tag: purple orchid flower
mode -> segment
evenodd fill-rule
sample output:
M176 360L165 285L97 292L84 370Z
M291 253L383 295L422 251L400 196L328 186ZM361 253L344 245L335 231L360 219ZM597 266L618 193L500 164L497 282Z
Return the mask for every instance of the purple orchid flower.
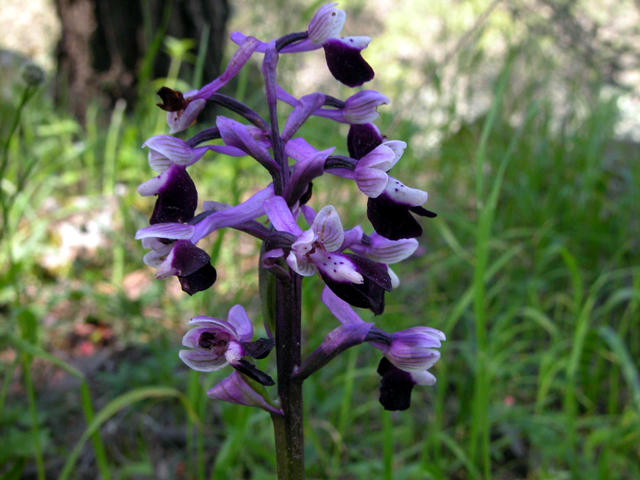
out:
M257 39L250 37L245 37L223 73L217 78L200 89L190 91L184 94L164 86L157 92L163 101L159 107L167 111L167 122L170 128L170 133L176 133L184 130L193 124L205 106L208 98L228 83L242 68L247 62L260 43Z
M279 53L297 53L315 50L323 48L328 68L335 78L349 87L358 87L374 78L374 71L361 55L362 50L367 48L371 40L369 36L339 37L346 18L344 11L335 8L336 2L322 7L317 11L309 24L307 38L282 48ZM241 44L250 38L239 32L233 32L230 37L233 42ZM265 52L269 44L262 42L255 50L259 52Z
M359 189L369 197L367 208L367 215L377 233L392 240L397 240L405 238L415 238L422 235L422 229L411 213L422 216L432 217L436 215L421 206L428 200L428 193L418 189L410 188L386 173L397 163L406 147L406 143L401 141L387 141L378 146L361 158L355 167L354 176Z
M217 272L211 264L209 255L190 241L195 232L195 226L178 223L160 223L138 230L134 238L142 240L143 247L151 249L143 258L144 263L156 269L155 278L163 280L171 276L177 276L181 284L183 291L191 295L209 288L214 284L217 277Z
M410 405L410 398L413 388L417 385L433 385L437 379L428 371L437 361L440 357L440 353L437 349L446 338L441 331L427 327L414 327L390 335L380 330L369 327L369 332L365 340L383 353L384 357L379 364L378 372L382 377L380 402L386 410L407 410ZM337 296L329 289L325 288L322 295L323 302L344 327L354 329L361 325L366 324L349 305Z
M363 308L369 308L376 314L382 313L384 306L384 292L391 290L391 280L384 266L365 258L354 255L336 252L344 242L344 231L339 217L334 207L330 205L323 208L314 219L310 229L303 232L296 222L284 198L275 196L264 203L265 212L276 230L290 234L296 237L286 255L286 262L293 271L302 276L312 276L318 272L327 285L341 298L355 306ZM284 249L278 249L269 256L285 256Z
M368 258L380 264L384 265L391 279L392 287L394 289L400 285L400 281L398 277L389 265L401 262L409 257L415 252L419 245L417 240L413 238L402 239L396 241L388 239L376 233L365 235L361 227L357 225L354 227L344 231L344 240L337 252L342 252L346 250L350 250L360 256ZM304 205L300 209L309 225L313 224L317 214L310 206Z
M205 316L193 317L188 324L195 327L187 332L183 338L182 345L190 349L180 351L179 356L187 366L195 370L205 372L215 371L230 365L243 374L264 385L270 386L275 384L271 377L257 369L254 364L242 358L247 356L258 359L265 358L274 346L273 340L267 339L261 339L252 343L253 328L245 309L240 305L235 305L228 313L227 321Z
M364 90L355 94L348 98L343 102L337 102L337 108L319 108L314 111L313 115L333 120L340 123L355 125L370 123L379 117L377 106L388 104L390 101L385 95L373 90ZM277 90L278 99L296 108L302 99L298 100L278 85Z
M213 202L204 202L205 217L194 225L172 222L156 223L137 231L135 238L142 240L143 247L151 249L143 259L144 263L157 269L155 276L159 279L165 279L173 275L178 277L184 291L191 295L207 289L213 285L217 276L216 270L210 263L210 256L196 245L200 240L214 231L226 227L242 228L254 219L264 215L263 202L274 195L272 185L270 184L239 205L235 206L217 204ZM169 168L185 168L174 165Z

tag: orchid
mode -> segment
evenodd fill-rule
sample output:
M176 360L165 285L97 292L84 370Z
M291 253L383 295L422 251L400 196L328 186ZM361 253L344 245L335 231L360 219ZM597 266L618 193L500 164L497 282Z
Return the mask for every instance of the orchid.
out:
M310 229L303 232L295 222L292 215L283 198L276 196L266 201L264 205L268 217L277 231L287 233L296 237L290 247L285 263L296 273L302 276L309 276L319 273L327 285L340 297L359 307L369 308L375 313L382 313L384 306L384 292L392 290L391 279L385 268L373 261L359 256L337 252L344 242L345 235L339 216L333 206L325 206L314 218ZM284 249L279 249L267 254L271 259L279 255L284 256Z
M359 329L364 325L370 325L366 335L362 337L362 341L366 341L382 352L384 356L378 368L378 374L382 377L380 395L380 402L386 410L407 410L410 405L410 398L414 385L434 385L437 379L428 371L437 361L440 357L440 353L437 349L446 338L443 333L435 329L427 327L415 327L391 334L378 329L374 329L373 324L365 323L349 305L334 294L330 290L325 288L322 297L322 301L343 326L350 330ZM312 368L303 364L303 368Z
M261 384L270 386L275 384L271 377L257 369L251 362L243 359L246 355L258 359L265 358L274 346L273 340L267 339L261 339L255 342L251 342L253 335L253 327L244 308L240 305L236 305L229 311L227 321L222 320L211 317L201 316L192 318L188 324L195 327L187 332L183 338L182 343L189 350L181 350L179 355L183 362L196 371L208 372L215 371L229 365Z
M189 368L211 373L230 365L234 371L207 392L210 398L265 410L271 414L275 428L279 478L303 479L302 382L346 349L367 342L383 354L378 370L381 379L380 402L386 410L406 410L414 385L433 385L436 379L430 371L439 358L443 333L429 327L414 327L390 334L363 320L353 308L369 309L377 316L385 314L385 296L400 286L399 278L389 266L410 258L418 248L422 227L415 216L436 216L423 207L428 197L426 190L406 186L390 175L408 147L405 141L385 139L374 122L379 116L377 108L391 101L377 90L363 90L340 100L318 91L296 98L278 84L277 69L280 54L324 50L330 73L347 86L358 86L374 78L374 72L360 53L371 42L369 37L339 37L347 16L332 3L318 9L306 31L288 34L267 43L235 31L230 38L239 46L222 75L199 89L183 93L164 87L159 92L171 134L190 128L207 104L213 103L238 115L238 119L218 114L213 125L184 140L167 134L155 135L144 142L150 167L159 174L137 187L140 195L157 199L148 226L141 226L135 236L147 250L142 262L155 269L155 277L161 280L176 276L186 294L193 295L213 287L218 275L209 255L198 243L222 228L232 228L252 236L260 242L259 279L266 337L253 341L254 328L244 307L235 304L225 320L208 316L192 317L179 356ZM187 170L197 162L207 161L209 151L232 157L249 156L272 177L268 184L252 189L252 195L237 205L205 200L200 207L196 183ZM322 300L340 323L306 358L302 358L302 279L316 275L323 280ZM314 181L326 173L351 182L367 197L367 216L374 231L360 225L344 225L340 215L346 209L336 203L313 209ZM261 54L268 121L248 106L219 92L256 54ZM299 133L311 115L350 126L345 144L316 147ZM275 346L277 369L277 401L266 388L275 384L270 374L259 369L252 359L264 359ZM277 109L280 101L293 107L281 129ZM304 220L309 228L299 226Z
M281 48L280 53L299 53L323 48L328 68L335 78L349 87L358 87L374 78L374 71L361 55L362 50L366 49L372 40L369 36L338 37L346 20L345 12L336 8L337 3L332 3L324 6L317 11L310 22L307 32L291 34L289 38L285 37L281 40L289 41L292 39L301 40L289 45L285 45ZM241 46L249 38L240 32L233 32L230 39ZM269 44L262 42L257 46L256 51L265 52Z

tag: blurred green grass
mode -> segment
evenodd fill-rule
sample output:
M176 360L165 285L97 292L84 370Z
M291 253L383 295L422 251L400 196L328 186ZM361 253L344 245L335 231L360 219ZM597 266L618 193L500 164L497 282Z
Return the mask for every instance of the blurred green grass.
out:
M563 117L559 118L552 99L542 96L535 78L523 88L514 79L512 63L527 60L528 51L513 46L496 81L490 111L469 123L454 114L440 126L442 140L435 149L412 148L412 139L424 133L418 121L397 116L401 110L393 104L382 112L379 126L394 125L393 137L408 141L409 148L393 175L430 192L429 206L440 215L425 224L419 256L396 266L402 286L388 296L386 312L374 322L390 332L421 324L440 329L449 337L435 370L436 387L416 389L410 411L385 414L378 403L377 355L364 345L335 360L305 383L308 478L482 479L640 479L639 304L640 297L638 145L615 139L616 98L606 99L593 84L588 96L577 86ZM90 105L86 130L53 104L43 89L22 112L18 132L10 142L8 168L1 185L5 195L16 195L7 219L1 253L0 298L3 379L0 418L0 473L36 477L35 455L48 476L57 476L75 446L80 460L68 468L72 478L94 478L98 471L116 478L274 478L273 431L266 413L210 401L203 392L224 375L189 373L176 356L187 319L196 314L223 316L233 303L245 304L255 325L261 324L257 292L257 243L231 230L215 234L208 244L220 276L213 289L189 299L177 290L175 279L156 281L142 263L143 248L132 237L147 221L153 202L136 194L136 186L153 175L139 146L150 134L164 132L164 116L153 107L156 82L141 85L141 101L131 113L121 101L111 113ZM210 155L191 169L202 199L237 203L269 180L253 160ZM351 184L332 177L314 183L313 207L334 202L346 226L361 222L368 232L364 198ZM322 283L313 277L304 282L304 349L309 353L336 324L319 301ZM313 118L302 132L317 147L336 145L345 154L345 129ZM260 104L260 79L250 73L230 88L252 106ZM24 366L32 365L34 393L23 387L17 352ZM33 161L35 166L23 187L17 189L21 169ZM88 235L85 247L69 245L65 232L73 239ZM1 106L10 119L17 105L10 103ZM93 397L98 421L86 409ZM73 366L54 364L44 351ZM177 55L170 80L175 81L180 62ZM92 450L82 444L95 431ZM261 363L273 373L272 358ZM403 92L384 91L391 98Z

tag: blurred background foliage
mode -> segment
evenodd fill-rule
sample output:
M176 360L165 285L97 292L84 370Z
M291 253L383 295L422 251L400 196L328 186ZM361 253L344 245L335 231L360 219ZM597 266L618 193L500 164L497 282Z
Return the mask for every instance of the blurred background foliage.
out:
M397 267L402 286L387 297L387 309L375 324L389 331L425 324L447 333L433 388L417 388L410 411L388 414L378 405L377 355L365 346L350 350L305 383L307 477L319 479L640 479L640 286L639 49L640 9L631 1L589 0L379 0L345 0L346 35L370 35L374 41L364 54L377 72L371 85L392 99L377 122L385 134L410 144L394 175L430 192L429 207L440 215L427 223L417 255ZM59 68L63 44L54 49L64 26L51 3L2 0L0 109L2 230L0 234L0 474L5 478L275 478L271 421L265 412L209 401L204 392L226 373L203 375L190 371L178 360L179 340L191 315L223 316L234 303L244 304L256 326L262 324L257 292L257 242L234 231L217 232L205 244L220 275L214 288L189 299L174 278L160 282L141 262L143 251L133 232L147 224L153 201L138 196L135 186L154 175L140 146L150 135L167 132L163 113L156 108L155 91L164 84L186 91L210 80L205 71L218 71L235 47L211 40L213 32L239 30L266 39L303 29L320 2L229 0L215 18L194 14L199 26L171 35L168 19L188 11L189 2L128 2L140 11L140 53L129 70L102 65L111 75L86 76L87 97L68 95L78 78ZM238 203L269 181L253 160L210 155L191 169L202 199ZM344 99L350 92L329 77L320 52L282 57L279 80L297 96L319 89ZM347 226L360 222L368 232L364 198L353 186L333 177L315 182L312 207L334 203ZM319 301L322 284L313 277L304 283L304 351L311 351L336 323ZM256 58L225 91L264 113L261 75ZM346 128L314 117L301 132L318 149L334 145L345 154ZM48 75L41 87L26 84L23 67L28 58L42 65ZM108 24L105 4L117 12L117 2L97 2L93 25ZM192 128L193 132L213 122L213 114ZM272 359L261 364L273 374Z

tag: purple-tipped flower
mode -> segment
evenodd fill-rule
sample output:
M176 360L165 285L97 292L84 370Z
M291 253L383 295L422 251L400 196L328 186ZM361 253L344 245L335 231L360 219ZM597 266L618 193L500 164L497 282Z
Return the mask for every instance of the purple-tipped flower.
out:
M385 267L363 257L338 252L344 240L344 231L339 216L333 206L326 206L317 214L309 230L303 232L295 221L283 197L276 196L264 202L265 212L276 230L294 235L295 239L285 260L292 270L303 276L309 276L319 273L327 285L341 298L355 306L372 309L377 314L382 313L384 306L384 292L392 290L391 281Z
M215 371L229 365L263 385L274 385L273 380L266 374L257 369L253 363L242 358L248 356L255 358L265 358L273 347L273 341L265 338L252 343L253 327L242 305L236 305L229 311L227 321L205 316L193 317L188 324L195 327L187 332L183 338L182 344L190 350L180 350L179 357L192 369L205 372Z
M378 368L378 373L382 376L380 402L386 410L406 410L410 405L410 395L415 385L433 385L436 381L435 377L428 371L437 361L440 357L440 353L436 350L446 338L444 334L436 329L425 327L414 327L390 335L378 329L372 329L369 325L369 331L366 341L381 351L386 356L381 361ZM339 298L326 287L322 295L322 301L343 326L367 325L348 304Z
M355 87L373 79L374 71L366 61L362 58L361 51L369 46L371 38L366 36L354 37L338 37L346 18L344 11L335 8L336 3L326 5L318 10L312 19L309 26L309 40L312 44L321 45L324 49L328 68L336 79L350 87Z
M447 340L445 336L442 332L432 328L417 326L391 334L390 344L386 344L371 342L371 344L383 352L392 364L405 371L412 372L424 372L433 366L440 357L440 352L434 349L441 347L441 341ZM435 383L435 378L431 374L427 374L433 379L431 384Z
M210 398L236 404L261 408L267 412L282 416L283 412L272 403L262 385L252 381L237 371L235 371L208 391L207 394Z
M371 38L367 36L343 37L338 36L342 29L346 16L343 11L335 8L336 2L322 7L316 12L309 25L307 38L297 43L288 45L281 49L279 53L297 53L324 48L328 68L335 78L349 87L357 87L374 78L374 71L361 55L361 51L368 47ZM233 32L230 37L236 44L242 44L248 37L239 32ZM269 44L263 42L255 49L259 52L265 52Z
M377 233L389 239L394 240L420 237L423 230L411 213L432 218L437 215L421 207L428 199L428 192L408 187L386 173L396 164L401 157L406 147L406 143L402 141L386 141L375 147L360 157L358 163L355 168L354 177L360 190L368 196L367 215ZM376 131L367 127L363 132L363 143L357 142L359 151L351 153L360 154L368 149L368 135ZM349 150L356 149L349 143ZM375 140L374 134L370 138Z
M197 206L198 196L194 182L186 171L186 167L174 163L158 176L138 186L138 193L143 196L151 196L155 195L158 197L150 221L152 225L158 223L182 223L187 222L193 218Z
M160 223L138 230L135 238L142 240L143 247L152 249L143 258L144 263L156 269L156 278L162 280L172 276L177 276L181 284L183 291L191 295L209 288L214 284L217 277L217 272L211 264L209 255L203 250L194 245L191 240L196 230L194 226L177 223Z
M422 228L412 214L432 218L437 215L421 206L427 201L428 196L427 192L407 187L395 178L389 177L388 183L381 194L374 198L369 197L367 205L367 216L377 233L391 240L397 240L407 238L416 238L422 236Z

